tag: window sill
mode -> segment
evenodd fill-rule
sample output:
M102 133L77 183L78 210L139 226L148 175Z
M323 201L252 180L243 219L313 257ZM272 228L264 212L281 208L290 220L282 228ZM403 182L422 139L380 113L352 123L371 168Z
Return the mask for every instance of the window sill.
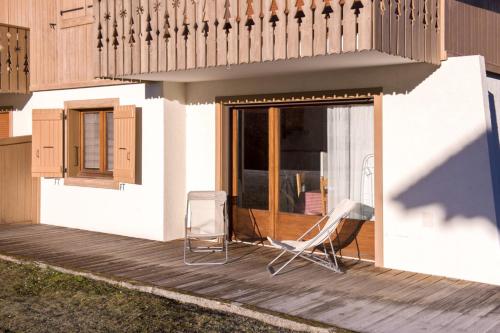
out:
M119 182L113 179L99 178L84 178L70 177L64 179L64 185L72 186L89 187L95 188L114 189L119 189Z

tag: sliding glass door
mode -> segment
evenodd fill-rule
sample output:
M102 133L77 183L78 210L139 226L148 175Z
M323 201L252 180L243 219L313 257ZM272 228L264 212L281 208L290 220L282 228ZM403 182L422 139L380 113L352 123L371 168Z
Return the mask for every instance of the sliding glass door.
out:
M257 240L269 236L279 239L295 239L345 198L361 203L360 208L350 216L350 221L364 221L372 219L374 210L374 139L373 106L369 104L337 105L319 104L315 105L285 105L277 107L264 107L233 110L233 185L233 224L236 236L242 239L241 235Z
M279 133L279 211L276 221L276 238L292 239L303 233L323 215L335 208L342 200L347 198L360 203L359 209L351 214L350 219L361 221L369 220L373 217L374 207L374 140L373 109L372 105L316 105L312 106L283 107L279 109L279 125L276 129Z

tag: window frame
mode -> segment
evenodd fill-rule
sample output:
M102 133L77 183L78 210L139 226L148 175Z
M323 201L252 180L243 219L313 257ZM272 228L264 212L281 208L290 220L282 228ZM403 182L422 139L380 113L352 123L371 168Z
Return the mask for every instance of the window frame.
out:
M81 100L65 101L64 105L65 119L64 140L65 144L64 155L65 170L64 177L68 181L68 185L74 185L92 187L97 187L117 189L119 185L118 181L114 179L114 174L112 171L107 174L80 172L83 165L82 150L81 133L78 133L78 144L80 149L77 153L78 160L78 166L73 166L74 173L70 173L70 167L74 161L70 161L70 138L74 133L75 129L70 127L69 118L70 112L78 112L78 130L82 133L81 114L87 111L105 111L114 112L120 106L120 102L118 98L108 98L106 99L97 99Z
M87 178L91 177L100 178L113 178L113 171L109 169L107 138L107 130L108 126L107 115L114 112L114 109L94 110L90 110L74 110L79 112L80 133L78 133L80 145L79 158L80 162L79 167L78 177ZM84 135L85 131L84 122L84 115L96 113L99 115L99 169L85 168L85 148Z

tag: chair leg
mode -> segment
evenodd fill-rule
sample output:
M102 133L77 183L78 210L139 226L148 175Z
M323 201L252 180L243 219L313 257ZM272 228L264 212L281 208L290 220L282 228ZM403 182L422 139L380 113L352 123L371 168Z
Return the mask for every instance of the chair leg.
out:
M228 261L228 246L229 244L227 238L224 239L225 249L225 259L224 263L227 263Z
M339 272L340 272L340 270L336 256L335 249L333 245L333 243L330 236L328 238L332 253L334 265L334 269Z
M220 265L228 263L228 242L225 238L221 246L216 249L218 250L208 250L208 248L202 251L197 251L195 246L194 249L191 244L191 239L186 237L184 243L184 264L193 266L200 265ZM197 262L190 262L187 257L188 250L191 253L212 253L219 252L224 254L224 258L223 261L203 262L195 263Z
M288 251L283 251L280 255L271 262L268 266L268 270L271 274L273 276L277 275L280 271L281 271L290 263L296 258L301 255L302 252L297 253L293 255L293 257L286 262L276 271L275 272L272 268L272 263L273 263L284 254Z
M336 271L340 271L339 267L335 253L332 254L333 260L332 265L333 263L333 267Z
M184 246L183 251L184 263L187 265L188 264L186 259L186 255L187 249L188 243L187 245L188 241L186 237L185 236L184 242Z
M281 257L286 253L286 251L282 251L280 254L267 265L267 269L272 275L274 271L272 268L273 263L274 263Z

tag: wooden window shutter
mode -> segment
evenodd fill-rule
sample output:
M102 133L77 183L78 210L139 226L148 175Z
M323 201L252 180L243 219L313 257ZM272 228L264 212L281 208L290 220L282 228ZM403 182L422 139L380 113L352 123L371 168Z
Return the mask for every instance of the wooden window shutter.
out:
M63 109L34 109L32 112L32 177L54 177L58 178L63 177Z
M10 135L10 117L9 112L0 112L0 139L4 138L8 138Z
M66 154L67 158L66 162L67 172L67 176L72 177L77 177L79 171L80 163L80 122L80 112L75 110L67 110L66 129L66 149L67 153Z
M126 106L119 106L114 109L114 162L113 175L114 179L120 182L134 184L136 181L136 125L137 115L135 105L130 105Z

